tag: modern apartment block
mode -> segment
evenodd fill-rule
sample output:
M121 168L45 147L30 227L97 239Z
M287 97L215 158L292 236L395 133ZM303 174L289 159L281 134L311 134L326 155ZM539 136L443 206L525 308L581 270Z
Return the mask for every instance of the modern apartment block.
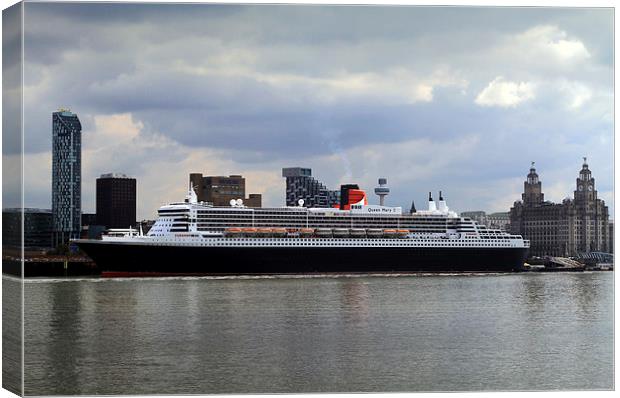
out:
M197 195L198 201L211 203L215 206L229 206L231 200L242 199L244 205L250 207L262 207L262 194L250 194L246 199L245 186L245 178L240 175L220 176L204 176L200 173L190 173L190 182L194 188Z
M120 173L108 173L100 176L96 181L96 220L98 225L102 225L108 228L128 228L136 225L136 179Z
M586 253L595 252L609 252L609 218L608 209L604 201L598 198L594 180L585 159L576 181L576 188L573 199L566 199L560 204L544 201L542 186L533 163L525 183L521 201L515 202L510 212L511 233L520 234L530 241L530 256L575 256Z
M66 243L72 238L79 238L81 224L81 124L77 115L67 110L62 109L52 114L52 131L53 135L52 144L52 222L54 245Z
M23 216L23 247L26 249L48 249L53 247L52 218L52 211L49 209L27 208L8 208L2 210L3 246L17 247L21 247L22 243L22 214Z
M282 169L282 175L286 180L286 206L298 206L299 199L304 199L304 207L332 207L340 203L340 190L329 190L324 184L312 177L310 168L291 167Z

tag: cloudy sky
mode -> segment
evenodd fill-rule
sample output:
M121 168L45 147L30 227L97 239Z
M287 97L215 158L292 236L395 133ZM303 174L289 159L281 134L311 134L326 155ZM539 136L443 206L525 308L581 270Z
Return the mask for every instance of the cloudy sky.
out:
M66 106L79 115L83 128L83 212L94 212L95 178L105 172L122 172L138 178L138 218L154 218L158 205L183 198L190 171L211 175L244 174L249 192L263 193L263 205L284 205L284 183L280 168L291 166L311 167L313 175L335 189L340 183L357 183L371 193L378 177L387 177L392 191L386 203L409 207L413 198L421 208L428 192L442 190L453 210L507 211L520 196L531 161L535 161L547 200L558 201L572 195L583 156L587 156L600 195L613 210L613 15L612 9L323 6L274 6L26 3L25 11L25 206L51 207L51 112Z

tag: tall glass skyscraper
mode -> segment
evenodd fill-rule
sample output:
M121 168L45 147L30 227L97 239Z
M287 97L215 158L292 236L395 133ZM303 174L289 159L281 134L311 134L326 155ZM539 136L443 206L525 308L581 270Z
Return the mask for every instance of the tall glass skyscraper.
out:
M52 159L52 223L55 245L65 243L71 238L79 238L81 226L81 124L76 114L66 110L62 109L52 115L53 144Z

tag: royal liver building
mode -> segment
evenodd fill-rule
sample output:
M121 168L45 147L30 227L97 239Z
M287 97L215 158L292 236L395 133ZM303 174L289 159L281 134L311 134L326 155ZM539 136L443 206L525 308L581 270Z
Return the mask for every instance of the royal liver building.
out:
M66 110L61 110L58 112L54 112L52 118L53 141L52 160L52 223L54 239L54 245L65 243L71 238L79 238L81 223L81 124L76 114Z
M603 200L597 198L597 192L595 188L595 180L592 176L585 158L576 183L576 188L573 199L565 198L561 204L544 201L541 183L533 163L524 185L524 191L521 201L516 201L510 211L511 227L511 233L520 234L530 241L530 256L575 256L581 253L598 252L609 252L609 218L608 209Z

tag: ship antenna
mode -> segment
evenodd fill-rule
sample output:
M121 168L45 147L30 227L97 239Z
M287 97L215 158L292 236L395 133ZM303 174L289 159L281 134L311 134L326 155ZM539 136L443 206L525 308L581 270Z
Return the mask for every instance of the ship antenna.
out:
M432 199L432 195L430 191L429 194L429 201L430 201L434 200Z
M439 191L439 201L443 201L444 200L442 196L442 191Z

